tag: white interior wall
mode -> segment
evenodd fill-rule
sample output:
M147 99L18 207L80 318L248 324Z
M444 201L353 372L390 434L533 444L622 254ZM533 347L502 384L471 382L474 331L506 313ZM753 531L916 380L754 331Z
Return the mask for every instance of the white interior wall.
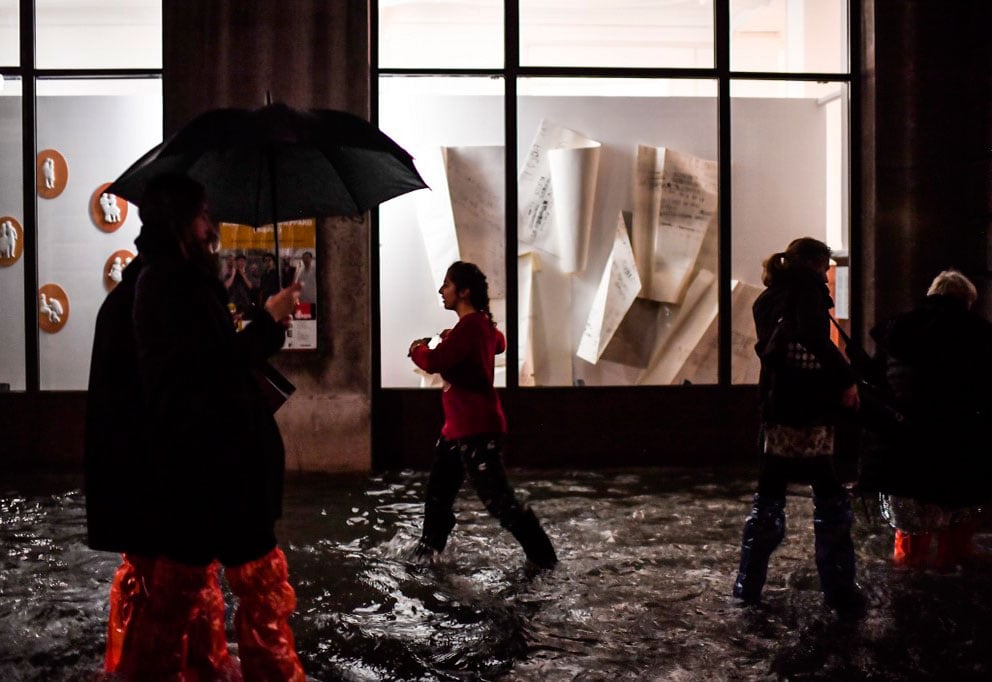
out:
M24 258L22 257L12 265L0 268L0 383L8 383L11 390L24 390L26 386L25 361L24 296ZM23 202L21 126L21 97L3 95L0 99L0 216L13 216L23 226Z

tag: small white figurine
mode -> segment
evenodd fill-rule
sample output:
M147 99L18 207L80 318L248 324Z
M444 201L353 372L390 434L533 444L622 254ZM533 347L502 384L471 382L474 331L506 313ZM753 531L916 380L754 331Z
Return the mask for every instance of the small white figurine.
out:
M122 274L123 266L120 256L115 256L108 275L109 278L116 283L120 283L122 280Z
M16 251L16 245L18 237L17 231L9 220L0 223L0 258L13 258Z
M54 159L50 157L46 157L43 162L43 174L45 186L48 189L54 189L56 180Z
M116 223L120 221L121 210L117 202L117 198L114 194L106 193L102 193L100 197L99 202L104 214L104 221L108 223Z
M40 301L39 312L47 317L50 323L56 324L60 322L63 309L59 301L54 298L48 299L44 293L40 293Z

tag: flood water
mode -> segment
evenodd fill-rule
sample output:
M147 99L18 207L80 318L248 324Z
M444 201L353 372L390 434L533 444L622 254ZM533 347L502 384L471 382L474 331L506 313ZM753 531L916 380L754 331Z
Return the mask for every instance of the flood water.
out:
M723 471L688 469L543 472L510 471L520 496L530 501L555 544L562 564L552 572L532 572L512 538L489 517L466 485L458 502L458 524L440 563L423 567L404 560L405 552L418 538L426 474L419 472L339 476L312 475L289 478L280 536L299 601L292 625L309 680L846 680L990 679L992 668L992 569L980 567L948 574L899 572L888 565L892 534L873 508L856 500L855 538L860 578L871 603L866 617L858 623L843 623L822 607L812 552L811 504L807 488L791 489L787 538L772 559L763 607L738 608L729 599L742 523L750 505L754 472L749 468ZM0 499L0 533L3 550L0 578L0 680L100 680L109 585L119 557L86 549L84 503L77 479L36 475L5 482ZM981 533L978 544L988 551L991 536ZM228 591L229 627L233 601Z

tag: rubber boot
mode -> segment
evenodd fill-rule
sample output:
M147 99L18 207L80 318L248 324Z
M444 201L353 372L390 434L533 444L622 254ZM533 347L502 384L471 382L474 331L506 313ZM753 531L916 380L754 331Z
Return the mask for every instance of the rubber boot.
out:
M118 669L127 631L139 611L146 606L148 598L148 585L151 580L154 560L129 554L122 554L122 562L115 572L110 591L107 641L104 670L108 673L114 673Z
M758 494L754 494L752 510L745 521L742 537L739 570L733 586L733 597L749 604L758 603L766 580L768 563L771 555L781 542L785 535L786 522L784 497L771 498Z
M288 582L288 569L285 556L278 547L261 558L226 570L226 575L232 591L240 600L234 618L243 678L247 682L278 682L282 681L305 682L305 675L295 649L294 639L288 620L296 605L295 592Z
M926 565L932 537L930 533L925 533L910 534L896 529L894 544L893 561L894 566L901 568L921 568Z
M229 654L226 635L225 610L225 603L219 580L220 562L215 562L208 568L208 584L201 590L196 611L189 626L185 678L186 682L236 682L241 679L241 673L237 661Z
M825 603L845 619L858 618L863 612L865 604L860 589L855 582L855 556L851 533L853 516L847 491L826 497L814 494L814 522L815 558Z
M433 551L439 553L444 551L449 536L456 523L456 518L450 507L433 498L428 497L425 506L424 520L421 539L415 551L419 556Z
M558 562L555 550L551 542L533 511L529 508L525 508L520 515L506 526L522 547L528 560L541 569L552 569Z
M163 558L155 560L146 606L137 613L127 630L118 671L128 680L146 681L183 680L187 655L188 631L196 613L202 592L209 582L209 568L185 565Z

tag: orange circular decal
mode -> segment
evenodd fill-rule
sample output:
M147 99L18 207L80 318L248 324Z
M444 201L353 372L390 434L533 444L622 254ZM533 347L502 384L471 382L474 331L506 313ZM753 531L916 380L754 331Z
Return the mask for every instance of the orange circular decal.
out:
M39 152L37 159L37 183L38 193L42 198L51 199L60 195L66 187L68 179L68 165L62 154L53 149L47 149Z
M130 251L126 250L118 250L108 258L104 267L103 276L104 284L108 291L113 289L122 280L124 268L133 260L135 254Z
M49 333L56 333L64 327L69 317L69 301L65 291L57 284L49 283L40 287L38 304L39 318L39 326L42 331Z
M14 218L10 216L0 216L0 266L9 266L14 264L20 257L23 252L23 230L18 221Z
M121 197L105 192L111 183L104 183L92 194L90 205L91 217L97 227L106 232L110 233L115 231L123 224L127 217L128 207L128 202Z

